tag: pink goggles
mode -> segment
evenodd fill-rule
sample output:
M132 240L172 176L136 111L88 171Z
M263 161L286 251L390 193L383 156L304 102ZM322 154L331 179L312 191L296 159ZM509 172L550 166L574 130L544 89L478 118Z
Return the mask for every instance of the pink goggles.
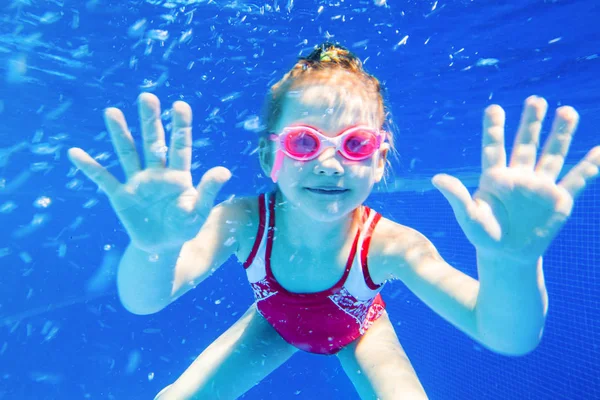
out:
M381 144L385 139L385 132L370 128L366 126L358 126L350 127L334 137L325 136L315 128L303 125L285 127L279 135L270 135L270 140L276 142L276 157L271 174L272 181L277 183L278 173L283 163L284 154L297 161L309 161L315 159L328 147L333 147L345 158L352 161L360 161L371 157L379 148Z

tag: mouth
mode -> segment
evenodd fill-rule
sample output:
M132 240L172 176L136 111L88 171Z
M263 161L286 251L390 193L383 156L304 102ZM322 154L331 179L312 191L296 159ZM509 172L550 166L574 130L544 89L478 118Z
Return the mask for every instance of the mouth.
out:
M339 195L347 192L350 190L346 189L337 187L327 187L324 186L320 187L306 187L305 189L310 192L312 193L326 195Z

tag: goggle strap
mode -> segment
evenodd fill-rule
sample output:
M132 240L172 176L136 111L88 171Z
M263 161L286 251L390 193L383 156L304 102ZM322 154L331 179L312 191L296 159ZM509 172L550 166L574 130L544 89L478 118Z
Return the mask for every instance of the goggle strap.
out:
M279 172L282 166L284 158L284 154L282 150L280 149L279 149L276 151L276 155L274 163L271 172L271 178L274 183L276 183L278 179Z

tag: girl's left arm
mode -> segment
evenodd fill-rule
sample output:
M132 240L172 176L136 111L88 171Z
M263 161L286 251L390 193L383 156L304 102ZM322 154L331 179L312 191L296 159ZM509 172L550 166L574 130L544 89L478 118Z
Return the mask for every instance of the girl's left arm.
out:
M536 347L542 335L548 302L542 270L542 256L572 212L574 200L599 173L600 159L600 146L595 147L558 182L579 117L573 108L565 106L558 108L551 131L538 160L537 153L541 128L547 109L546 100L532 95L526 101L510 160L507 160L504 139L505 110L495 104L487 108L483 118L482 171L477 191L472 196L459 179L443 174L434 175L432 183L447 199L461 228L477 252L478 281L463 274L443 261L431 243L420 234L393 234L387 250L381 253L391 255L391 273L401 279L419 296L443 316L488 347L500 353L517 355L527 353ZM402 244L402 236L409 237L413 247Z
M373 256L373 266L380 264L387 273L388 278L401 280L411 291L438 314L484 346L498 353L509 355L520 355L530 352L538 345L543 330L548 304L548 300L542 269L542 258L527 264L520 263L512 259L503 259L492 257L487 257L480 252L477 253L478 281L453 267L443 260L431 242L419 233L404 227L396 238L388 237L386 248L379 256Z
M520 262L513 260L487 256L478 252L477 257L479 284L479 291L475 310L478 332L484 342L501 353L520 355L531 351L538 345L541 339L548 307L548 297L545 285L542 267L543 258L539 257L533 262L527 260Z

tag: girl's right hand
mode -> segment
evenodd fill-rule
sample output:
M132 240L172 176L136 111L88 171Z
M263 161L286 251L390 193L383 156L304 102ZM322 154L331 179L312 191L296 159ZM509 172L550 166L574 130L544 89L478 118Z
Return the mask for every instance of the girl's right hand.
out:
M187 103L178 101L173 104L171 141L168 150L168 166L166 165L167 153L164 129L161 120L160 101L151 93L142 93L138 99L145 164L143 169L132 137L122 112L116 108L108 108L105 112L105 122L126 177L124 185L86 152L78 148L69 149L68 154L71 162L107 194L111 204L132 240L132 244L140 249L151 253L179 246L196 236L211 210L216 196L221 188L231 177L230 171L223 167L212 168L204 174L197 188L193 186L191 173L192 141L191 129L192 111Z

